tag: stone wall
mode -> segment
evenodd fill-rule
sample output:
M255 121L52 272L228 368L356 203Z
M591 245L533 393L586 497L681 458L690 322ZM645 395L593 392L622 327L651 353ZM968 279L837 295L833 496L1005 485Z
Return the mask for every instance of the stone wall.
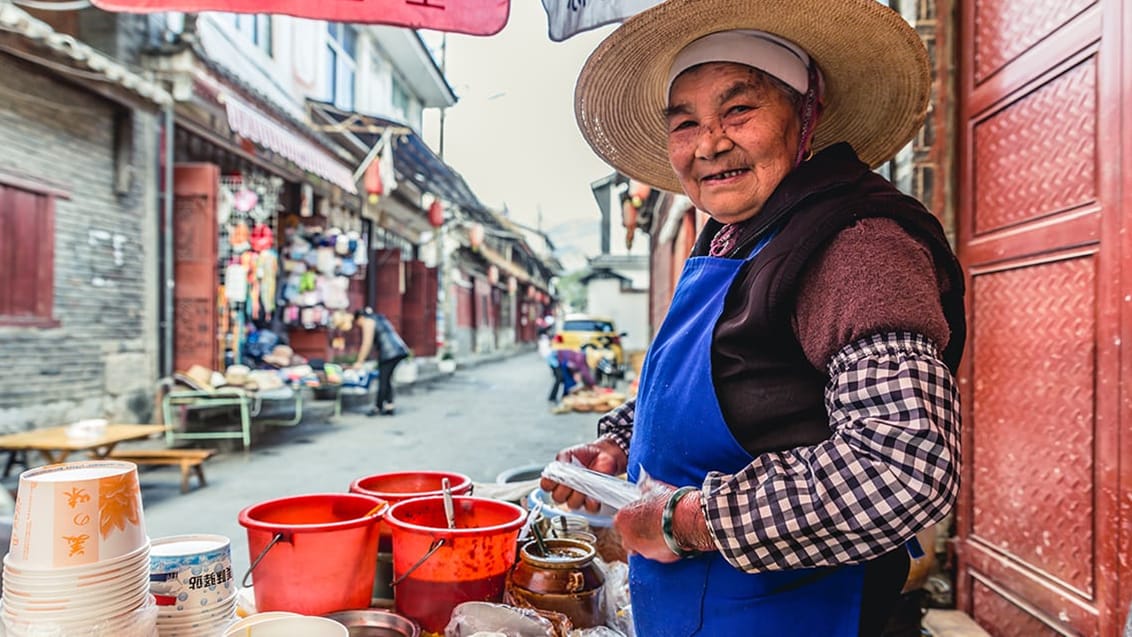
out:
M104 417L116 422L144 422L151 418L156 370L156 278L157 218L156 181L158 120L156 114L129 110L82 89L81 82L0 53L0 75L4 92L0 108L0 171L51 184L70 193L70 198L56 200L54 237L26 237L33 241L54 240L54 317L58 326L44 329L0 327L0 432L60 424L83 418ZM124 131L125 143L116 143L117 131ZM20 276L20 272L0 272L0 277Z

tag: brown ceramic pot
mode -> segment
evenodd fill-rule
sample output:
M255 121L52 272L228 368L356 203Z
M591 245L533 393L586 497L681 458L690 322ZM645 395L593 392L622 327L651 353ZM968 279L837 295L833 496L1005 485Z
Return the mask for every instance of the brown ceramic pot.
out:
M519 561L511 575L512 593L538 609L562 613L568 617L575 628L589 628L603 624L600 609L604 585L604 575L593 562L596 552L593 546L586 542L572 539L547 539L544 543L547 549L546 556L541 553L536 542L529 542L521 548Z

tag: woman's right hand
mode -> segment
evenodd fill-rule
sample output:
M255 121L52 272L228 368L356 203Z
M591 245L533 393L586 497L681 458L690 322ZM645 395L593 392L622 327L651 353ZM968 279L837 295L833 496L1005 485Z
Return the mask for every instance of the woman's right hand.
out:
M618 445L608 438L600 438L594 441L577 445L564 449L557 454L555 460L570 464L575 459L588 469L610 475L618 475L626 471L628 461L626 454ZM554 501L567 504L571 509L584 508L592 513L597 513L601 506L600 502L562 484L543 477L540 482L540 487L550 495Z

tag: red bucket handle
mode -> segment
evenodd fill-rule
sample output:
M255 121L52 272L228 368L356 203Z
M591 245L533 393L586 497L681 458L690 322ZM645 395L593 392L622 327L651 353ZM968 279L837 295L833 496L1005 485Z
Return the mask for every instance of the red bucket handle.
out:
M285 541L290 542L290 539L285 537L285 533L278 532L273 535L271 540L252 562L249 569L245 574L241 581L243 588L247 588L252 585L248 583L248 579L252 574L255 569L273 546L280 541Z
M428 551L414 564L404 573L399 577L395 578L391 583L391 586L396 586L410 575L426 561L438 550L446 543L446 538L437 538L432 542Z

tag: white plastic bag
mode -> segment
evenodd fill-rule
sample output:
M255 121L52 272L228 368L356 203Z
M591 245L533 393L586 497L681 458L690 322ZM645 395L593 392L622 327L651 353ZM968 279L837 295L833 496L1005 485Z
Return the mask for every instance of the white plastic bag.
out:
M550 621L540 616L533 610L486 602L465 602L456 606L444 633L445 637L471 637L478 634L500 634L506 637L554 637L554 627Z
M553 480L600 502L611 509L616 511L637 500L640 496L637 486L624 480L594 471L578 464L569 464L553 460L543 469L542 476Z

